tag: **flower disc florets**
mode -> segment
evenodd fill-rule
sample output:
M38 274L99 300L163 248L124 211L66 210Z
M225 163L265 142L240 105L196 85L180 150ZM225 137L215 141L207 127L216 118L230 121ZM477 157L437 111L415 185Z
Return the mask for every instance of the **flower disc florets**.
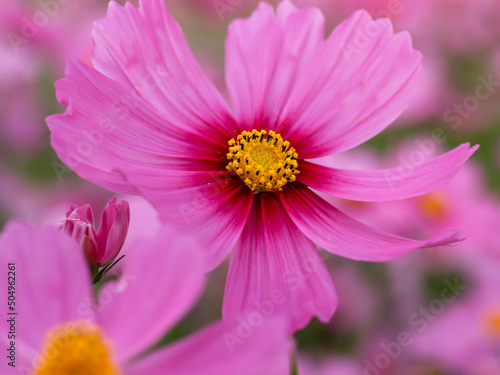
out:
M239 175L243 182L248 186L256 193L268 190L282 191L287 182L296 180L296 176L299 172L297 159L298 155L288 141L284 141L280 134L276 134L273 130L268 133L264 130L259 131L254 129L250 132L244 130L236 139L232 139L228 142L229 148L227 170L232 171Z

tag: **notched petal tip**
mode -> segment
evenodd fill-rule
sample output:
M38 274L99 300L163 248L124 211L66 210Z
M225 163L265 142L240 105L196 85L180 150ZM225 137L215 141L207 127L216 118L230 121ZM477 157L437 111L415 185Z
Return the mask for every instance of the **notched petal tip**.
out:
M469 150L470 155L473 155L480 147L480 145L479 144L473 145L475 146L470 147L470 144L471 143L467 143L468 147L469 147L471 148Z
M422 248L445 247L453 247L458 245L467 239L465 237L461 237L462 233L462 229L453 228L449 228L442 231L441 232L425 241L425 245L420 247Z

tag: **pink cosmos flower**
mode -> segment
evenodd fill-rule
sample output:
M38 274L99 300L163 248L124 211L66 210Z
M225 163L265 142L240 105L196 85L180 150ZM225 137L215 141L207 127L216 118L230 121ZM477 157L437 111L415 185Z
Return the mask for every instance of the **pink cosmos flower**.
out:
M285 331L285 325L275 320L266 322L250 336L233 347L227 345L226 334L233 334L234 327L224 323L215 323L199 332L147 355L143 352L150 348L190 310L202 291L205 279L203 254L191 241L177 237L169 230L147 241L137 242L127 257L121 279L103 286L95 302L87 264L74 242L52 227L35 228L21 223L8 223L0 245L0 264L6 275L9 265L14 264L16 300L10 311L17 312L15 348L16 368L9 367L7 359L1 362L0 371L4 375L23 373L41 375L76 374L115 375L174 374L179 375L198 374L223 375L228 374L269 375L289 373L288 354L291 345ZM2 324L0 330L2 348L9 348L8 331L10 325ZM2 297L7 302L7 288L3 288Z
M57 227L67 234L80 245L91 267L98 268L106 265L113 261L118 255L124 243L126 238L130 220L130 209L127 201L121 201L117 203L117 198L115 197L109 201L102 214L102 222L97 232L94 228L94 220L91 207L87 204L81 207L72 204L66 214L67 218L57 223Z
M263 2L249 19L235 21L230 26L226 44L226 80L232 104L232 111L197 65L179 27L166 10L162 0L140 1L139 10L129 3L123 7L110 2L107 18L95 23L93 33L95 45L92 55L94 69L78 61L70 62L64 79L56 84L58 100L68 106L65 114L50 116L47 121L52 133L52 144L62 160L85 178L115 191L143 195L155 205L164 220L176 223L178 230L199 235L205 245L210 269L216 267L233 248L222 315L226 318L238 316L248 309L282 311L292 316L292 328L304 327L313 315L324 321L329 320L337 305L334 288L328 271L317 250L315 243L333 253L357 260L388 261L417 248L454 244L459 240L458 230L448 230L423 241L404 238L373 229L347 216L315 194L310 188L349 199L364 201L400 199L430 192L446 184L476 149L465 144L435 159L415 167L410 174L394 169L374 171L353 171L323 167L306 160L341 152L359 145L382 131L404 110L419 79L421 55L412 49L409 34L393 34L389 20L373 20L365 11L358 11L337 27L328 39L324 40L324 18L317 9L299 10L287 0L280 4L276 14L271 6Z

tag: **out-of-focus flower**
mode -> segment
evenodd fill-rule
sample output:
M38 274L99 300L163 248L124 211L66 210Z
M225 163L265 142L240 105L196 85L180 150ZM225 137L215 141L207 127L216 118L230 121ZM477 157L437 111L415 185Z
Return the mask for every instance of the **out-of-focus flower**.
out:
M28 222L39 225L44 224L52 224L61 220L61 212L67 212L69 202L89 203L92 207L103 206L109 197L109 192L94 184L80 180L67 179L62 182L55 180L32 180L12 168L7 167L0 161L0 221L2 226L9 218Z
M439 311L439 315L433 316L431 321L418 320L416 327L419 333L414 335L414 343L410 349L410 359L435 363L451 372L461 372L480 375L495 374L500 370L500 361L498 354L500 347L500 295L497 290L500 282L500 267L498 263L498 259L477 251L468 253L468 274L465 282L461 282L458 288L447 295L446 303Z
M0 74L0 140L2 149L25 156L31 152L38 152L42 146L46 130L42 124L48 108L53 108L53 103L44 91L43 80L59 78L64 72L64 67L68 58L80 58L89 62L91 44L90 31L91 21L103 11L104 2L97 0L88 0L83 7L77 2L41 1L32 3L13 0L0 0L0 34L3 36L0 41L0 59L2 63Z
M189 337L151 353L147 351L191 309L203 289L205 278L203 254L192 241L177 236L167 228L150 240L138 242L127 257L121 278L107 284L99 291L96 303L86 262L74 242L52 227L35 228L19 223L9 223L4 231L0 245L0 265L5 269L12 263L16 271L16 285L23 294L13 308L21 322L16 328L16 368L11 368L5 360L0 365L2 374L13 374L21 371L38 375L49 375L73 373L75 368L82 374L114 375L119 374L134 375L171 373L178 375L198 374L217 375L231 374L253 375L262 374L273 375L289 375L289 353L291 346L284 324L278 320L269 320L232 346L228 345L227 334L236 337L234 325L218 322ZM1 324L0 334L7 339L9 324Z
M2 0L0 4L0 34L4 36L0 41L0 58L2 62L2 69L0 73L0 131L3 147L12 147L19 151L34 149L38 148L44 128L39 125L43 118L40 114L40 108L35 86L38 72L34 50L17 50L11 42L13 35L17 35L14 31L20 30L20 20L25 14L24 6L15 2Z
M451 227L464 228L463 233L468 240L458 246L458 250L465 249L472 249L493 255L500 255L500 236L497 225L500 221L500 201L496 195L488 190L485 173L480 164L474 161L465 165L451 182L440 189L420 196L398 201L361 204L348 201L340 202L336 200L331 202L341 206L347 213L361 217L363 221L380 229L393 232L403 236L425 237L436 231ZM333 167L341 165L346 157L355 162L355 168L383 168L395 160L399 160L402 173L410 173L414 167L409 160L416 160L420 163L424 163L432 156L440 151L440 147L429 138L419 136L414 139L394 148L387 156L383 157L366 150L362 153L354 151L340 159L330 158L323 158L322 164ZM451 260L460 260L459 256L454 255L461 252L453 248ZM400 221L401 216L405 218L404 222Z
M423 63L422 83L407 111L394 123L399 124L411 124L415 121L426 121L434 119L449 121L442 116L456 104L460 105L467 96L474 95L476 87L471 87L463 91L459 89L462 83L455 79L457 64L471 62L475 65L486 65L493 52L499 49L498 43L500 31L496 16L500 13L500 2L493 0L424 0L420 1L402 0L296 0L299 6L318 6L332 19L337 20L359 9L365 9L375 18L389 18L393 23L396 31L405 30L410 31L415 47L425 55ZM481 108L463 116L464 130L489 124L497 112L494 104L498 102L498 92L486 101L481 101ZM481 83L474 74L481 74L473 71L459 72L460 79L472 80L477 87ZM488 72L482 78L487 78L490 73L486 67L481 71Z
M360 375L364 372L362 366L357 359L345 358L339 357L337 356L325 359L325 358L318 359L301 354L298 358L298 374L303 375Z
M443 0L437 1L427 0L416 2L419 10L420 20L407 14L406 21L411 19L420 25L421 38L433 38L432 42L446 51L468 53L480 51L497 44L500 36L500 28L496 17L500 12L500 2L493 0L479 0L475 1L465 0ZM460 24L459 28L454 26Z
M197 65L177 24L167 12L163 0L140 1L139 10L129 3L122 7L111 1L107 18L95 24L93 59L94 69L80 62L69 62L66 78L57 83L58 100L68 106L66 114L50 116L47 121L52 133L52 144L60 158L83 177L115 191L142 194L154 204L164 219L176 224L179 230L200 235L209 257L208 268L215 268L234 246L226 288L223 311L225 318L231 318L269 302L274 308L292 315L291 329L304 327L314 314L324 321L330 320L337 303L331 279L314 243L333 253L358 260L384 261L396 258L416 248L449 245L459 241L459 230L447 230L424 241L416 241L375 230L347 216L320 198L310 188L340 197L363 201L381 201L415 196L435 190L448 182L477 148L465 144L416 168L411 175L401 175L396 168L376 171L355 171L327 168L305 160L337 153L357 146L385 129L406 107L419 77L421 55L412 48L408 34L393 34L389 20L374 21L365 11L358 11L336 28L328 39L324 40L323 15L315 9L299 10L288 1L281 3L276 14L271 6L263 2L249 19L235 21L230 27L226 45L226 79L234 110L234 114Z
M402 331L411 333L411 344L401 349L402 355L392 362L404 370L386 373L391 374L408 373L417 374L434 369L452 372L484 375L498 373L499 363L497 354L500 347L500 296L498 289L500 270L499 261L500 251L498 227L500 220L500 200L488 190L482 167L473 161L464 166L454 179L443 188L425 195L396 202L362 203L345 201L336 203L349 213L357 215L363 221L400 235L422 237L448 226L462 227L467 240L452 249L431 249L391 262L388 266L393 301L391 321L385 326L383 345L375 344L375 350L368 357L373 366L377 357L383 355L388 343L396 341ZM350 152L340 158L326 158L321 162L332 167L344 164L344 159L349 159L355 168L382 167L396 159L425 161L425 149L430 157L432 144L421 138L416 138L382 158L373 152ZM439 146L433 145L434 152L439 152ZM429 293L438 293L429 297ZM401 223L402 216L406 222ZM430 147L421 148L425 144Z
M103 212L101 225L97 231L95 230L93 214L89 204L79 207L72 204L66 214L67 218L57 223L57 227L63 231L79 244L83 251L92 269L97 269L111 263L116 258L125 242L130 220L130 209L127 201L123 201L117 202L116 197L109 201Z

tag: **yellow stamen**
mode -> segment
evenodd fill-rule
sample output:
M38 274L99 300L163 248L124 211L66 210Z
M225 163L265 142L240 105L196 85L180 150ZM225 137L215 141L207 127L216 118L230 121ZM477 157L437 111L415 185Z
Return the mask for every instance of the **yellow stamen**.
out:
M296 180L296 176L299 172L297 159L298 155L288 141L283 141L281 135L271 131L267 134L266 130L259 131L254 129L250 132L244 130L236 139L232 139L228 142L229 148L227 170L234 172L239 175L243 182L252 189L256 193L268 190L282 191L287 182Z
M49 332L42 354L41 360L34 370L34 375L116 375L120 374L113 362L109 345L102 331L95 325L85 322L72 322L55 327Z

